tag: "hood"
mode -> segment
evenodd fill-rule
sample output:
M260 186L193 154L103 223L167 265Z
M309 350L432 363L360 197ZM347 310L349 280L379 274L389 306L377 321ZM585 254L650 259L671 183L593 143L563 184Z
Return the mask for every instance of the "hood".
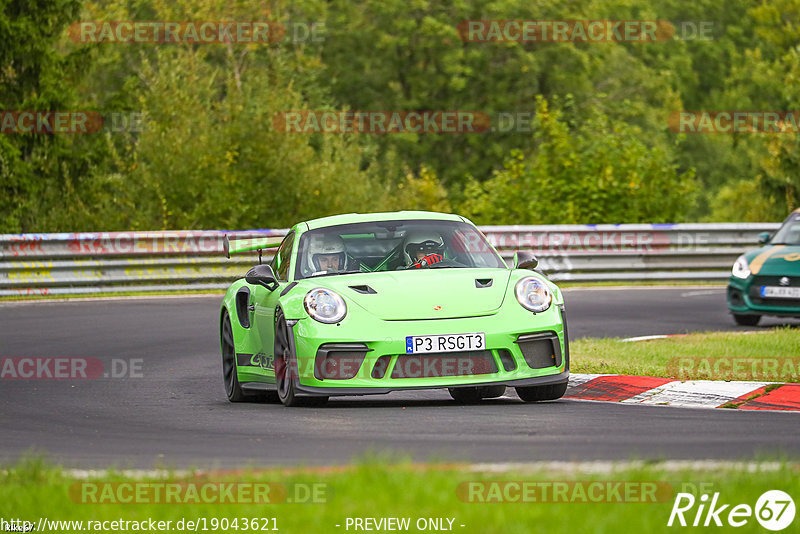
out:
M794 245L768 245L756 251L752 256L748 253L748 258L752 275L762 276L795 275L800 276L800 246Z
M440 319L486 315L497 311L503 303L511 271L504 269L488 269L454 268L399 271L321 277L303 281L311 284L332 289L350 302L354 302L371 314L385 320L407 320Z

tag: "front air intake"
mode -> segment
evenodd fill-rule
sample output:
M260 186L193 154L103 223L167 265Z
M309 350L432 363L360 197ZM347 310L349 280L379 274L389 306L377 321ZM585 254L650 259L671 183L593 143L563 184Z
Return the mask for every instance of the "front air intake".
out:
M320 380L344 380L353 378L358 374L367 352L372 351L364 343L327 343L320 346L316 354L314 372L315 377Z
M533 369L541 369L551 367L560 367L562 360L560 343L557 335L553 332L545 332L541 333L520 335L515 342L519 347L528 366Z

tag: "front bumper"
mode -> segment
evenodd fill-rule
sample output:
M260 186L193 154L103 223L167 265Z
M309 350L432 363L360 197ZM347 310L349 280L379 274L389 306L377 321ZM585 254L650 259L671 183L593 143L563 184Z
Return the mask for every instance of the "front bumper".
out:
M312 395L352 395L383 394L393 391L490 385L525 386L557 384L567 382L569 374L569 351L565 313L562 305L554 305L544 313L534 314L521 309L503 309L490 316L432 320L387 321L371 318L334 325L324 325L309 318L299 320L292 326L296 357L295 384L299 391ZM485 332L486 350L418 355L406 355L406 336L459 334L471 332ZM323 371L329 355L346 355L344 360L349 367L332 373ZM461 369L464 361L470 364ZM434 361L446 363L434 365Z
M771 299L761 297L759 293L760 287L764 285L779 285L778 277L750 276L746 280L731 276L727 290L727 301L730 312L739 315L764 315L794 317L800 317L800 299ZM796 283L796 277L792 277L792 285Z
M360 395L385 394L394 391L430 389L442 389L443 385L413 386L369 387L322 387L300 385L296 386L300 391L314 395L334 396L339 395ZM446 386L450 387L461 387L502 385L511 387L562 384L567 383L569 378L569 372L565 371L557 374L523 379L482 382Z

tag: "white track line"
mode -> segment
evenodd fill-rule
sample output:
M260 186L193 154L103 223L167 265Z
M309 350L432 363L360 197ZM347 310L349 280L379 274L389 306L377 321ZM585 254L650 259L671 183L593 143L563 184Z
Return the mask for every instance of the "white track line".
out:
M751 462L703 459L702 460L632 461L582 461L578 462L562 461L487 463L477 463L467 464L462 467L464 471L489 473L524 472L553 472L587 474L610 474L621 471L645 468L649 470L674 472L685 471L710 471L729 470L753 473L760 472L776 472L787 468L787 464L775 461ZM225 477L224 470L185 470L143 469L112 470L98 469L89 470L83 469L65 469L64 474L68 477L76 479L93 479L104 478L114 474L134 479L159 479L172 477L181 478L192 476L203 476L211 471ZM274 469L277 473L286 467L275 466ZM313 471L314 467L305 467L308 471ZM255 470L268 469L271 467L262 467ZM320 467L324 472L330 467ZM433 463L424 465L437 465Z
M773 472L787 468L787 465L780 462L743 462L720 460L688 460L646 461L634 460L636 461L588 461L576 462L562 461L511 463L492 463L472 464L468 469L472 471L492 473L555 471L569 473L592 474L611 474L615 472L643 468L664 471L706 471L728 470L745 471L751 473L768 471Z
M682 297L687 297L700 296L724 293L724 288L719 288L721 289L702 290L685 292L680 295Z
M673 336L669 335L648 335L644 336L625 338L619 341L624 342L633 342L646 341L660 339L665 339Z

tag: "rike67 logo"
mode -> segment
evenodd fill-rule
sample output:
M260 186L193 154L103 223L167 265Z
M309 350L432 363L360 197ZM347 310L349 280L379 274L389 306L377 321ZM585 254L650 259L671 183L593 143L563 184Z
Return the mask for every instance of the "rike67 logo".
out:
M754 517L762 527L771 531L780 531L791 525L795 517L795 503L787 493L779 490L771 490L762 494L756 502L755 507L745 504L726 504L720 501L720 492L715 492L709 501L709 494L702 494L698 500L692 493L677 493L668 521L667 526L721 526L742 527Z

